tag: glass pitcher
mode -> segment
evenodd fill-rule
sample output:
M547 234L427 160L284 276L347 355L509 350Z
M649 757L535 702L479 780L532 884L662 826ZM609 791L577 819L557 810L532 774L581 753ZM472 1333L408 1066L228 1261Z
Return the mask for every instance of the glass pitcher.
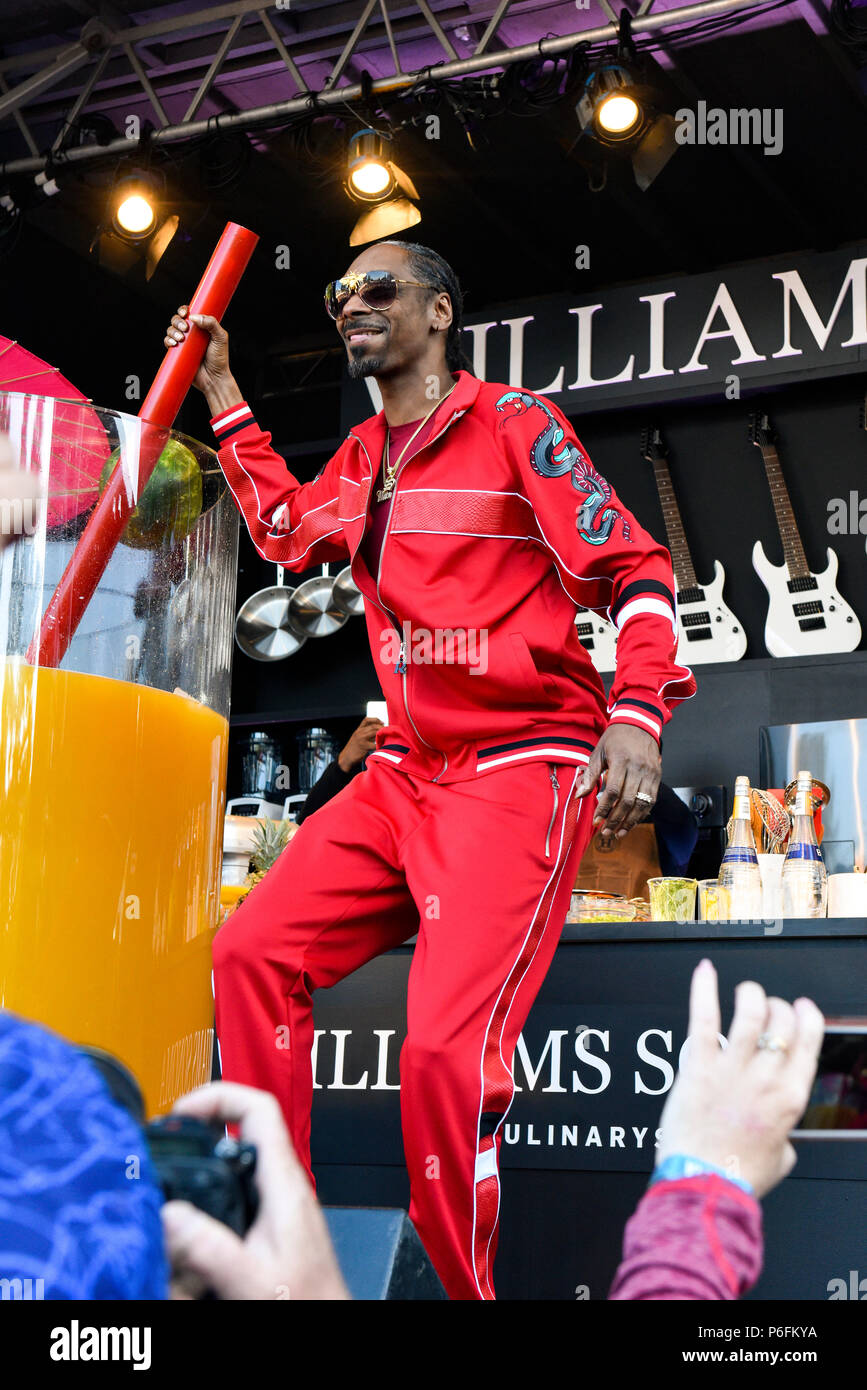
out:
M139 1078L149 1115L167 1110L178 1096L210 1078L213 1031L210 946L218 918L239 516L212 450L166 429L156 470L139 495L137 473L143 421L86 403L0 392L0 430L9 437L17 467L37 475L47 499L38 510L6 519L21 538L0 553L0 1005L50 1027L77 1043L94 1045L118 1056ZM34 656L44 613L111 470L119 460L135 509L59 666L40 666Z

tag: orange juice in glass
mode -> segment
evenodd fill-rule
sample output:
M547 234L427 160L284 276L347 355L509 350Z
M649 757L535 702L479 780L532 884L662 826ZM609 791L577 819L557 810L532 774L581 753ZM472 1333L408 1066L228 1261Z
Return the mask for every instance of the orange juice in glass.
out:
M149 1115L167 1110L177 1097L210 1077L213 1028L210 945L218 918L238 517L210 451L184 440L202 475L192 513L184 481L185 518L179 526L170 486L149 505L146 544L120 543L59 669L33 666L23 657L94 500L79 514L52 526L50 508L39 529L3 554L0 565L0 1004L80 1042L115 1054L138 1077ZM38 461L51 499L54 460L81 460L76 438L57 440L56 415L36 398L0 398L0 427L11 435L21 466ZM134 474L135 434L124 418L85 405L88 445L97 429L105 430L106 444L132 453L130 472ZM159 508L164 502L167 522L161 529Z

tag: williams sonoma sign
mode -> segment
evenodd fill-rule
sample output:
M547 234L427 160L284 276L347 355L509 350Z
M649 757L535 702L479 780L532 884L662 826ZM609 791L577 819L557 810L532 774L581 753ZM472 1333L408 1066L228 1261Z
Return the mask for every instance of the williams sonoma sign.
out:
M631 1173L652 1171L661 1111L687 1052L689 974L708 943L629 941L595 943L564 940L523 1029L513 1061L514 1098L502 1128L501 1162L505 1169ZM404 1167L400 1109L400 1051L406 1036L407 986L413 953L405 947L379 956L332 988L316 992L314 1007L312 1154L314 1166ZM852 1144L799 1144L799 1175L856 1179L863 1177L863 1161ZM794 997L800 987L799 956L778 943L771 949L783 952L776 966L775 985L785 997ZM729 941L727 947L749 947L727 971L730 982L742 977L758 943ZM660 962L651 973L647 964L650 954Z
M649 1171L653 1168L660 1113L687 1047L684 1013L646 1006L584 1004L536 1007L518 1043L513 1066L515 1097L503 1127L502 1162L509 1167L563 1169ZM316 1029L312 1061L314 1082L313 1156L316 1163L401 1164L403 1157L399 1112L399 1057L406 1030L400 1019L402 999L393 1011L383 999L376 1010L354 1007L342 1014L317 1000L317 1012L327 1026Z
M550 396L568 415L609 404L715 396L736 399L743 390L867 369L867 247L825 254L802 253L691 277L672 277L647 284L603 289L590 294L563 294L495 308L484 314L467 314L463 346L477 376ZM381 405L374 381L363 383L345 383L344 425L347 429Z

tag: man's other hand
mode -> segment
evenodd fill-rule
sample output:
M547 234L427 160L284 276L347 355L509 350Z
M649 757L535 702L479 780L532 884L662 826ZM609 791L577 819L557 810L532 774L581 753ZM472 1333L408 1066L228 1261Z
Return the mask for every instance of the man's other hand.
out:
M656 740L649 734L630 724L609 725L599 740L578 787L578 795L583 796L592 791L604 772L604 785L598 800L593 825L600 828L602 842L623 838L631 828L647 816L655 803L661 775L661 758Z

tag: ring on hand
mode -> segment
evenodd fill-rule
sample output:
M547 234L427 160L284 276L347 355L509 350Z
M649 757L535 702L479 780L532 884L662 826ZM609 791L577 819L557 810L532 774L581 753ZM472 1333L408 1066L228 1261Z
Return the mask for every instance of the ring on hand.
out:
M768 1033L762 1033L759 1037L756 1045L758 1049L785 1053L789 1051L789 1046L786 1040L777 1035L772 1035Z
M635 799L651 805L654 803L655 798L646 793L641 792L637 792L635 798Z

